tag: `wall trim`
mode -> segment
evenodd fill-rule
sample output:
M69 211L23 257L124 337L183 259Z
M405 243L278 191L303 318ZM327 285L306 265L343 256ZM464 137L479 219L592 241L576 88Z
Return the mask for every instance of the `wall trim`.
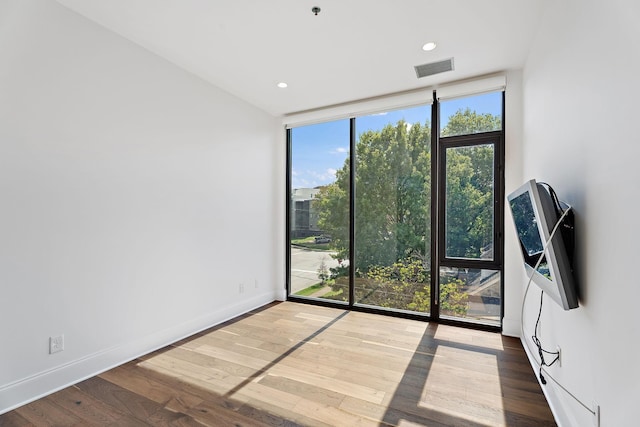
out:
M564 418L562 412L560 412L554 394L550 392L551 388L549 383L545 385L541 383L540 379L537 373L538 363L534 356L530 352L525 341L525 337L521 337L521 342L524 349L526 355L535 374L537 380L539 384L552 413L555 421L559 426L564 426L569 425Z
M212 312L170 328L156 332L140 338L90 354L56 367L29 376L14 382L0 386L0 415L101 373L212 327L279 299L279 292L274 290L223 307Z
M580 405L579 401L570 395L564 387L559 385L554 378L553 374L549 372L547 368L543 368L543 373L547 380L547 384L542 384L538 375L539 363L532 351L526 343L524 338L520 338L528 359L535 373L536 377L555 420L556 424L561 427L570 426L599 426L600 418L599 409L594 401L592 402L595 407L589 409Z
M503 317L502 326L502 334L510 337L521 338L520 319Z

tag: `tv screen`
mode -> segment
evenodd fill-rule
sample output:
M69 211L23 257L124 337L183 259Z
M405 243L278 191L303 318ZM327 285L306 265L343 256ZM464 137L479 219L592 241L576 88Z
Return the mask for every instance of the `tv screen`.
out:
M566 230L573 230L573 215L566 215L563 219L563 223L550 241L549 238L564 209L560 202L551 195L553 191L538 183L534 180L530 180L509 195L508 200L521 249L527 276L558 304L566 310L578 307L577 294L573 275L572 262L566 247L572 247L573 243L564 241L574 237Z

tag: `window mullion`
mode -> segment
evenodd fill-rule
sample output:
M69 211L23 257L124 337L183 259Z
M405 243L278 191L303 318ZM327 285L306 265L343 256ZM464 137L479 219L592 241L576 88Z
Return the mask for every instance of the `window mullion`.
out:
M350 152L349 156L350 172L349 183L350 181L349 219L349 295L348 302L349 306L353 306L355 303L355 214L356 216L355 207L356 187L355 183L356 157L356 125L355 118L350 118Z

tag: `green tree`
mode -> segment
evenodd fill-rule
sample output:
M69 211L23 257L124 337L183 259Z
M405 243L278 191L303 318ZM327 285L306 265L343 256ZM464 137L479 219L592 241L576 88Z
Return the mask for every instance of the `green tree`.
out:
M447 213L446 248L448 256L477 258L481 256L487 244L493 241L493 173L494 151L492 145L486 145L452 149L448 150L446 165L447 187ZM499 130L502 126L501 117L488 114L479 114L467 108L459 110L451 116L442 131L442 137Z
M329 270L325 263L325 259L324 256L321 260L320 264L317 271L318 275L318 277L321 281L322 284L325 284L326 281L330 276Z
M467 314L469 298L468 294L462 290L464 286L463 281L459 279L441 278L440 289L440 314L457 317L463 317Z
M494 152L492 144L468 147L456 148L447 150L446 168L446 246L447 256L476 258L480 257L484 247L493 240L493 173Z
M368 131L361 134L357 144L356 165L356 196L355 200L356 230L356 258L355 267L357 271L366 272L371 265L389 265L398 260L414 253L429 257L428 241L430 221L430 126L418 124L410 126L402 120L395 125L389 124L380 131ZM348 160L337 173L335 182L321 190L316 202L319 215L319 226L333 237L332 245L338 251L337 258L347 259L349 242L348 212L349 204L349 164Z
M338 252L334 258L341 259L349 259L349 201L350 197L349 184L349 176L350 166L348 157L343 167L336 172L336 181L329 185L322 187L319 193L313 201L314 207L318 213L318 226L325 233L331 236L331 240L330 247Z
M430 280L429 267L425 260L414 257L399 260L388 266L371 266L367 272L360 277L356 278L355 289L355 295L357 302L374 306L406 309L419 312L430 312ZM464 282L456 277L441 277L440 291L441 303L440 309L442 314L463 317L467 313L469 297L464 290ZM335 296L341 299L348 294L348 280L344 277L329 282Z
M361 134L356 144L355 173L355 259L354 266L356 279L355 288L357 301L369 304L420 311L429 310L429 287L431 180L431 130L428 123L410 125L403 120L394 124L389 124L379 131L366 131ZM446 246L448 255L456 257L479 257L488 242L492 242L493 224L493 146L488 145L448 149L446 162L447 190L447 237ZM341 169L336 172L336 182L322 188L315 202L321 229L332 236L331 246L337 252L336 259L349 259L349 192L350 164L348 158ZM473 133L500 129L502 119L487 114L481 115L467 109L457 111L449 120L442 132L442 136ZM462 282L451 280L441 284L442 311L460 316L466 313L467 299ZM332 287L337 298L345 299L347 295L347 267L332 269Z
M488 113L484 114L479 114L467 108L465 110L461 109L451 116L440 134L444 137L448 136L472 134L484 132L500 130L502 125L500 116L494 116Z

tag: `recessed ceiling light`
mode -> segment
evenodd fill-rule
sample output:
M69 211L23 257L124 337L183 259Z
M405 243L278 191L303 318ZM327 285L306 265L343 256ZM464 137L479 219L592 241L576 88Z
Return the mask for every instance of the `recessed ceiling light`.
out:
M435 49L437 45L436 44L435 42L428 42L422 46L422 50L426 51L430 51Z
M287 83L283 82L279 82L277 85L277 87L282 88L286 88L288 87Z

